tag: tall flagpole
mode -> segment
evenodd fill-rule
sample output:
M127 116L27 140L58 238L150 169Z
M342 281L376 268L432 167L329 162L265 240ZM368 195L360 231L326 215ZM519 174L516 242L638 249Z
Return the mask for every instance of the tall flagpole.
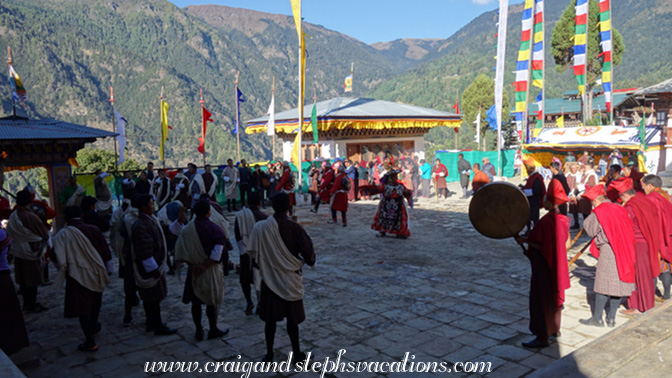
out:
M238 92L239 77L240 71L238 71L236 75L235 86L236 113L236 124L237 146L237 161L239 162L241 161L240 150L240 116Z
M272 159L273 161L276 157L276 134L275 130L274 130L272 138L272 150L273 152ZM273 76L272 87L272 99L274 99L275 85L275 76Z
M161 125L161 139L163 146L163 147L164 154L162 162L164 171L166 167L165 157L165 150L166 150L164 141L166 136L165 137L164 132L163 125ZM160 114L164 113L163 112L163 107L162 103L164 98L163 94L164 92L164 88L162 85L161 90L160 97Z
M354 62L351 62L351 95L354 99Z
M116 116L114 113L114 101L115 103L113 92L113 88L114 87L110 86L110 97L109 101L113 108L113 126L112 131L115 132L117 127ZM117 137L113 137L114 141L115 161L115 172L118 172L118 154Z
M304 106L303 79L303 74L302 70L303 62L303 58L302 54L304 41L303 34L303 29L301 17L302 15L302 4L300 1L299 6L299 49L298 53L299 57L298 63L299 83L299 92L298 127L298 161L296 162L298 173L298 178L297 182L300 190L301 186L302 172L301 173L302 151L301 145L302 139L302 134L304 110Z
M505 61L506 39L508 16L508 0L500 0L498 39L497 60L495 86L495 98L498 136L497 146L498 154L497 174L501 177L502 168L501 165L502 129L501 125L502 119L503 93L504 87L503 89Z
M203 127L207 121L206 122L203 118L203 112L204 104L203 91L201 87L200 92L200 98L199 103L200 103L202 107L201 112L202 124L202 128L201 133L202 131L203 145L203 161L204 167L207 165L206 156L205 133L204 135L203 131Z

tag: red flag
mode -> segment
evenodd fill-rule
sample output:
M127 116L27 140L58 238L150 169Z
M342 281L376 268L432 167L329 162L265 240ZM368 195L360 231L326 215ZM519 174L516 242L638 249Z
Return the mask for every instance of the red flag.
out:
M458 102L457 99L453 107L452 108L456 110L456 114L460 114L459 105L458 106Z
M198 148L198 152L202 153L200 154L205 154L204 143L206 132L207 126L207 122L214 122L211 118L212 114L203 106L202 107L202 136L198 138L200 142L200 144Z

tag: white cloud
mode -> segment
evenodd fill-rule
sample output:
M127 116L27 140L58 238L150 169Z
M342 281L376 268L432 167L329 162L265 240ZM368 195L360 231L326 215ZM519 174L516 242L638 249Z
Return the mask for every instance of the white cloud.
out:
M492 2L494 0L471 0L474 4L481 5L485 5Z

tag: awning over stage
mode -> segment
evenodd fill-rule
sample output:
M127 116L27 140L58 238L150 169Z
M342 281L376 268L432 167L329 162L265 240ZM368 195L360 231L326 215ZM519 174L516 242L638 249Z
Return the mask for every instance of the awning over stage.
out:
M337 132L344 129L365 130L404 129L417 129L426 132L435 127L444 126L453 128L460 127L462 121L460 115L401 103L364 98L345 98L339 97L333 99L316 103L317 109L318 128L321 134L329 132ZM285 136L296 133L298 123L297 108L281 112L275 114L275 126L277 134L286 134ZM266 132L266 127L269 117L265 116L247 121L246 133L250 134ZM313 132L310 123L313 104L306 104L304 111L304 133Z
M610 151L616 148L620 150L640 150L640 129L636 127L608 126L587 126L572 128L551 128L543 129L533 143L523 145L523 149L528 151L545 150L563 151L588 150ZM646 143L649 149L659 148L665 144L662 135L662 128L657 126L647 126L646 131Z

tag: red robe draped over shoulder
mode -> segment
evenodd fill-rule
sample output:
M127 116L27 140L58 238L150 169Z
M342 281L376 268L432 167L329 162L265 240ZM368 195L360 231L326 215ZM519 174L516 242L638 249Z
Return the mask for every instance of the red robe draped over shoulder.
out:
M557 212L552 211L543 216L530 232L528 240L540 245L540 253L544 258L550 269L552 276L552 281L554 285L555 301L558 307L564 303L565 299L565 290L570 287L570 281L567 260L567 254L566 243L569 236L569 218Z
M645 196L656 206L662 227L661 226L660 257L668 262L672 262L672 204L667 200L658 192L653 192Z
M596 215L600 225L604 230L610 245L614 253L620 280L627 283L635 283L635 243L633 231L633 225L626 209L610 202L603 202L592 210ZM593 240L590 249L591 253L597 258L599 258L599 250L596 246Z
M661 243L662 228L656 207L652 202L648 200L645 194L639 192L625 204L625 207L630 208L636 217L638 226L648 245L649 249L649 255L653 277L657 277L660 273L659 254Z

